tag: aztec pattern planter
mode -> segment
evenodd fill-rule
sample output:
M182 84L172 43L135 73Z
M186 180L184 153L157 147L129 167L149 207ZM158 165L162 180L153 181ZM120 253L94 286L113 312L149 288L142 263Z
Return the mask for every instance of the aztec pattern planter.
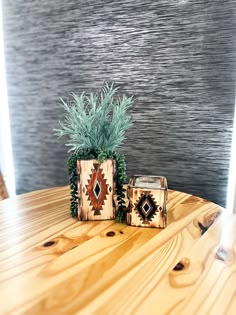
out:
M129 211L127 214L127 223L134 226L148 227L165 228L166 226L166 215L167 217L166 205L168 190L167 185L167 181L165 177L153 176L134 176L130 179L127 192L129 200Z
M78 206L78 219L83 221L92 220L98 220L115 219L115 209L113 205L113 196L115 189L115 183L114 178L116 170L115 161L108 159L101 164L96 160L77 160L78 184L78 195L79 199Z

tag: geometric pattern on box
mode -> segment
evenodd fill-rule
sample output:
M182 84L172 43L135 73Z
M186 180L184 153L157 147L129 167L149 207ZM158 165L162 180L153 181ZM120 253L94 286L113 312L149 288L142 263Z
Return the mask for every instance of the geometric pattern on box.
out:
M105 160L103 163L99 164L98 160L94 159L89 160L77 160L77 166L78 180L77 184L78 196L78 220L84 221L93 220L100 220L115 219L115 209L113 205L114 183L113 179L115 175L116 166L114 161L110 159Z
M138 201L134 204L136 213L140 217L144 224L148 224L154 217L156 213L159 209L152 194L151 195L150 191L144 191L140 196Z
M130 178L127 190L127 194L129 202L129 209L126 215L127 222L129 225L143 227L165 228L167 220L167 209L166 207L168 194L168 190L167 181L165 177L161 176L147 176L135 175Z
M92 169L91 170L91 174L89 174L90 177L88 181L88 185L86 185L86 194L88 197L89 202L90 200L90 205L92 206L92 210L94 210L94 215L101 215L101 211L105 201L108 194L108 186L110 186L106 184L107 180L107 179L104 178L103 170L100 168L100 164L95 163L93 164L94 168Z

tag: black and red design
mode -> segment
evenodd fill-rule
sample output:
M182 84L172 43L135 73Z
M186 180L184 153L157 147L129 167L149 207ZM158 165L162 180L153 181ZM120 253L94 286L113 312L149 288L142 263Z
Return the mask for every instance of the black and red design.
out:
M105 201L108 194L109 194L108 189L109 185L105 183L108 181L104 178L103 169L99 167L102 165L95 163L93 164L94 168L91 171L90 178L88 181L88 185L86 185L86 194L88 197L88 201L90 201L90 206L92 206L92 210L95 211L93 215L101 215L101 210L103 210L104 201Z

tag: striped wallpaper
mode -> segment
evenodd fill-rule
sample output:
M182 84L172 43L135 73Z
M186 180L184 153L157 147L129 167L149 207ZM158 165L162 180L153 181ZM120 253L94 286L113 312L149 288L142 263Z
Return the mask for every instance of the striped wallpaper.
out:
M84 90L90 92L100 88L104 81L114 81L121 87L120 91L130 95L134 95L136 100L132 112L135 125L128 133L126 142L123 149L127 157L127 166L128 174L148 174L163 175L167 177L170 188L195 194L225 206L235 95L235 68L236 62L235 25L236 0L206 0L89 0L47 1L17 0L13 1L3 0L3 10L6 65L17 193L21 193L42 188L66 184L68 180L66 166L67 153L63 140L58 140L53 134L52 129L58 126L58 120L62 118L62 108L58 105L60 97L67 97L70 92L80 93Z

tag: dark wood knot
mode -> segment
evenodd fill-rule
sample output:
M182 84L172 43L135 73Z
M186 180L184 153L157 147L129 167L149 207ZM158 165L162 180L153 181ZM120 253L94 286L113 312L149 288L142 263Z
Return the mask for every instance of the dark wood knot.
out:
M189 264L190 264L190 260L187 258L182 258L181 261L179 261L173 269L175 271L180 271L184 269L188 268Z
M106 236L111 237L115 236L115 232L114 231L110 231L106 233Z
M49 247L55 244L55 241L49 241L47 242L46 242L42 245L45 247Z
M201 230L201 235L204 235L205 233L213 223L214 222L211 223L207 226L202 225L199 221L198 224Z
M174 268L172 269L175 271L179 271L183 270L185 266L184 265L182 262L178 262Z

